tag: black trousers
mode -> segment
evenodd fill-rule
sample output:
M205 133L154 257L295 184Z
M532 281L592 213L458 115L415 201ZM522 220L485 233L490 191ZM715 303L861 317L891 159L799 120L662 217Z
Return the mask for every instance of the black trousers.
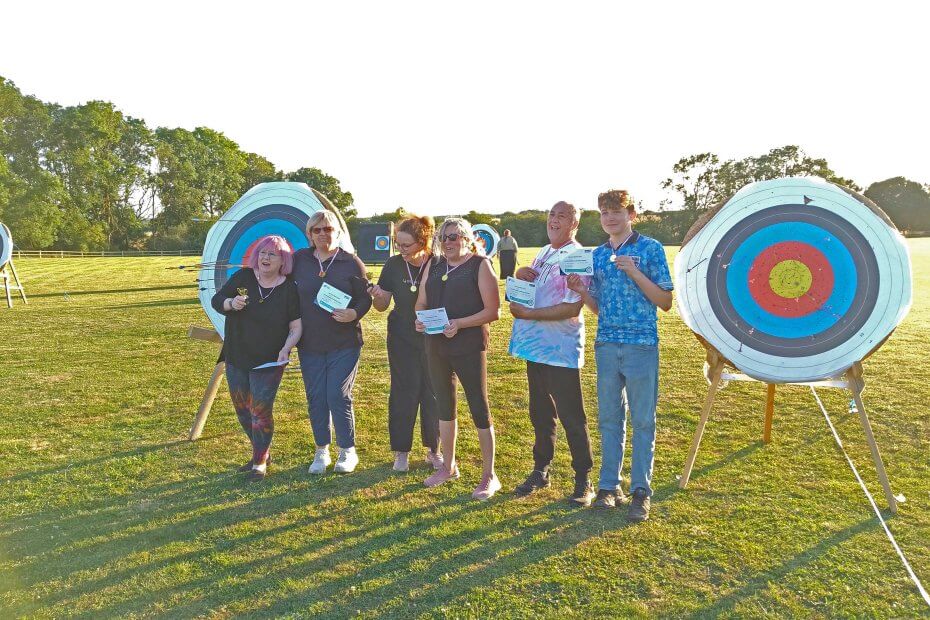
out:
M439 346L433 345L427 342L427 351L430 381L435 393L441 421L451 421L456 419L457 400L457 379L462 384L474 424L479 429L487 429L492 426L487 389L487 368L486 351L481 351L459 355L446 355Z
M398 452L410 452L412 448L414 428L418 409L420 413L420 430L422 445L434 451L438 450L439 427L438 404L429 380L429 372L424 347L418 348L400 338L393 338L389 335L387 341L387 346L391 383L388 407L388 426L391 449Z
M546 472L553 461L556 439L556 418L560 420L565 431L576 479L587 477L593 466L593 458L583 402L579 369L559 367L527 361L527 376L529 388L529 407L530 417L535 433L535 441L533 449L534 469Z
M499 277L503 280L510 276L514 275L516 264L516 251L512 250L501 250L499 253L500 273Z

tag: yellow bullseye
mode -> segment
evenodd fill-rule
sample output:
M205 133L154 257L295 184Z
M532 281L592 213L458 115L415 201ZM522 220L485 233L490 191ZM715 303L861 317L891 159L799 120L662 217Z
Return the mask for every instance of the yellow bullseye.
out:
M775 265L772 269L769 276L769 283L773 292L784 298L798 298L807 292L811 287L813 278L810 269L802 262L795 260L784 260Z

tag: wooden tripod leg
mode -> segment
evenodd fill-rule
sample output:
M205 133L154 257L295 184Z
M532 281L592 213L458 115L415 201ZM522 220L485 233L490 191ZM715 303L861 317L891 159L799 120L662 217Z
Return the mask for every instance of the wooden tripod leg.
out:
M2 272L7 303L9 308L13 308L11 295L10 290L10 276L7 272L7 267L5 264L2 269Z
M18 288L23 302L26 304L28 304L24 291L22 284L20 281L14 265L11 259L9 265Z
M879 451L861 396L864 386L861 363L857 362L849 371L850 389L858 410L861 424L872 455L873 461L890 510L894 514L897 510L897 503L894 497Z
M710 414L715 396L721 381L721 376L724 365L722 361L716 361L709 372L710 383L707 396L693 440L692 447L682 472L679 482L679 488L684 489L688 482L695 462L705 426Z
M763 443L766 444L770 443L771 439L771 432L774 409L775 384L767 384L767 395L765 413L763 435Z
M193 425L190 430L189 437L191 441L198 439L201 435L207 418L209 414L218 391L223 375L225 368L225 363L221 361L216 364L212 375L201 403Z

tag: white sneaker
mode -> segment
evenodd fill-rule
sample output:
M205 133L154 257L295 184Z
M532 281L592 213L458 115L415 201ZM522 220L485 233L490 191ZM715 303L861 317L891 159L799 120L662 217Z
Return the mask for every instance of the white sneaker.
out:
M401 472L407 472L409 469L409 452L395 452L395 458L393 468L394 471Z
M496 475L494 474L488 477L483 477L481 481L473 493L472 498L480 500L487 500L494 496L497 491L501 489L501 484Z
M316 475L324 474L327 468L331 463L331 458L329 452L329 446L317 447L314 459L309 468L309 473Z
M425 461L432 466L434 470L438 470L443 467L444 463L444 459L442 454L428 450L425 457Z
M340 448L336 463L334 467L334 472L339 473L350 473L354 471L359 462L358 456L354 447L349 448Z

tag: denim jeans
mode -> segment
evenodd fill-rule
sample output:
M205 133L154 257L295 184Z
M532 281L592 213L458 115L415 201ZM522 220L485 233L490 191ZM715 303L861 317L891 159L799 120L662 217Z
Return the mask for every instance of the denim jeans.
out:
M361 351L361 347L352 347L323 353L313 352L297 349L308 402L309 416L316 446L328 446L331 442L331 425L335 428L336 442L340 448L350 448L355 446L355 425L352 394Z
M594 344L597 369L598 416L602 448L602 460L599 482L599 489L615 490L620 488L626 433L626 413L628 404L632 431L632 453L630 471L630 492L643 488L651 497L652 493L651 483L653 467L656 431L656 408L658 393L658 346L602 342Z

